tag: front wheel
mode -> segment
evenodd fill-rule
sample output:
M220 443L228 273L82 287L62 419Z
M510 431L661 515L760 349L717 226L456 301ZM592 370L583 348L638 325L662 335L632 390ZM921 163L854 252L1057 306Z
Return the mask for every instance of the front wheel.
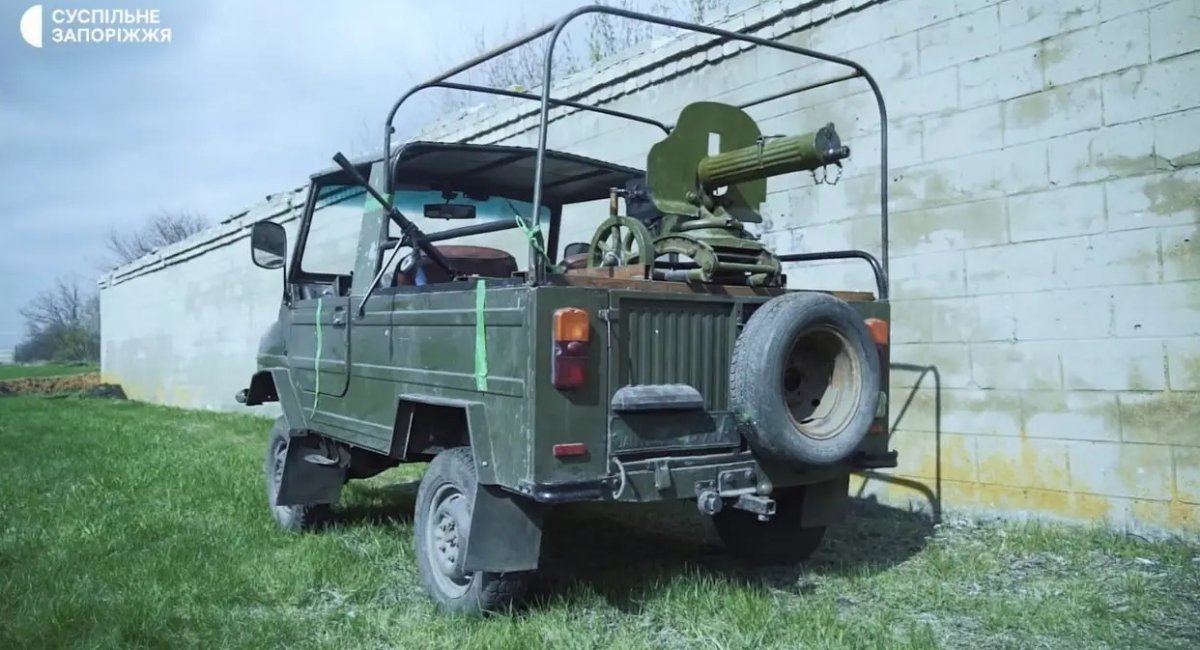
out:
M767 522L759 521L756 514L726 506L712 517L715 530L722 542L733 555L745 561L756 564L792 564L808 560L820 546L826 530L825 526L801 527L802 491L783 495L777 499L775 514Z
M444 450L433 459L421 481L416 501L414 540L416 557L420 576L425 589L443 611L473 616L510 609L523 594L527 586L529 573L513 573L469 572L464 569L466 543L472 520L477 476L471 451L467 446Z

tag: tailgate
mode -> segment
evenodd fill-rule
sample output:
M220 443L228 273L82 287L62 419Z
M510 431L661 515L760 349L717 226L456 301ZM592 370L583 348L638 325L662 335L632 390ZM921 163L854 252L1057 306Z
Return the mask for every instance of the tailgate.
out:
M612 291L610 295L609 330L609 422L610 454L633 455L641 452L720 451L738 447L739 441L729 407L729 368L739 326L739 315L747 300L761 303L765 298L734 299L729 297L690 294L677 295L631 291ZM657 392L668 399L650 400L638 405L612 406L618 391L630 387L659 387L637 391L641 395ZM680 392L696 395L680 386L695 389L700 399L684 404L677 398Z

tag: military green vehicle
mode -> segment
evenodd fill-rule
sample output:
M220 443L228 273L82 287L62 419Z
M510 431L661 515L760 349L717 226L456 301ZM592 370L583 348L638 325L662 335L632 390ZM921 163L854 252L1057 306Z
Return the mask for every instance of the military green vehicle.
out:
M841 166L850 153L832 124L791 138L763 134L745 108L821 85L863 77L875 91L884 125L883 101L866 70L853 62L780 42L608 7L582 7L554 23L410 89L390 110L381 156L352 161L337 153L337 168L314 175L290 260L283 226L266 221L253 224L251 246L254 264L285 273L279 317L262 338L256 372L237 398L247 406L277 401L283 412L270 435L265 462L268 503L279 525L292 532L315 528L329 516L346 481L370 477L401 463L428 463L415 503L415 555L426 591L447 612L478 613L506 609L519 597L538 563L543 522L549 507L565 503L693 500L731 551L755 561L793 562L812 554L827 527L843 519L852 472L896 465L886 434L889 312L886 272L886 135L881 136L881 261L863 250L774 253L754 233L769 176ZM702 100L684 107L674 124L550 96L550 55L563 26L594 11L675 27L839 64L851 74L736 105ZM403 101L429 87L479 92L540 101L537 147L414 141L392 148L392 123ZM649 147L644 171L545 147L552 106L636 120L664 133ZM447 81L474 65L549 34L541 95ZM877 292L819 291L787 286L783 264L851 258L869 262ZM559 246L571 219L599 223L589 240ZM500 244L506 241L528 254L526 266Z

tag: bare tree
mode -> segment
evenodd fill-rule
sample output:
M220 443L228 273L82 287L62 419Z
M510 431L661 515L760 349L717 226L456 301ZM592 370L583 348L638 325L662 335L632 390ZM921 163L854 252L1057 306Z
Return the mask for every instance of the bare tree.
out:
M56 326L73 325L81 323L84 319L88 298L80 288L76 280L60 276L56 278L54 286L39 293L26 305L18 311L25 320L27 329L32 330L44 329Z
M19 311L25 321L26 337L14 350L14 359L18 361L28 361L40 359L75 360L93 360L98 358L100 329L99 296L97 290L81 288L81 282L77 277L57 277L53 286L40 292Z
M486 62L466 72L455 80L496 88L527 92L541 87L545 56L549 40L544 37ZM475 33L471 56L479 55L500 44L522 35L530 29L529 23L520 15L514 23L506 23L492 35L485 27ZM552 73L554 78L559 78L582 69L582 64L572 45L571 35L565 32L561 37L552 62ZM442 91L439 103L443 110L455 111L467 108L473 102L461 91ZM451 67L440 61L441 67Z
M111 230L106 246L115 259L115 264L119 265L133 261L159 248L183 240L209 227L207 221L202 215L190 212L169 212L163 211L152 216L139 227L121 231Z
M671 28L603 14L592 14L586 20L587 29L582 56L572 41L569 29L562 34L552 62L553 77L557 79L585 68L658 37L679 32ZM529 91L541 88L548 39L544 37L482 64L464 74L466 81L492 87ZM730 0L654 0L650 2L631 0L598 0L597 4L669 17L681 17L696 22L704 22L728 4ZM513 29L507 22L497 35L490 36L486 28L476 32L472 54L477 55L528 31L531 26L521 17ZM470 103L461 92L448 91L442 94L441 108L445 110L462 110Z

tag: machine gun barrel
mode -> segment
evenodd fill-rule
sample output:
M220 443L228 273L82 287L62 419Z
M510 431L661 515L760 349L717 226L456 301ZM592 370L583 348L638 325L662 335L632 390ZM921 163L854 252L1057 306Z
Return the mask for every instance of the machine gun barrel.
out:
M759 180L795 171L812 170L841 160L849 156L849 148L842 145L834 126L830 123L816 131L803 135L760 141L759 143L703 158L698 164L697 175L702 185L707 189L711 189L751 180Z

